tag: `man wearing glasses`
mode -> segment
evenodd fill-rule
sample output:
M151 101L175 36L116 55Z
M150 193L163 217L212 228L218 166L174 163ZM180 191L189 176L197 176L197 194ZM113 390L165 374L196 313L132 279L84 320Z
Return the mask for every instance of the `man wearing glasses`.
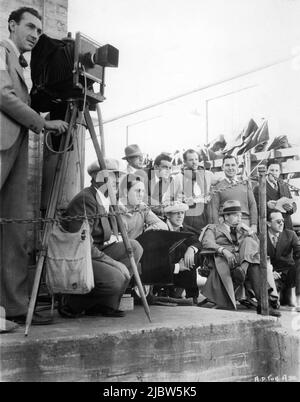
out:
M278 292L281 293L281 304L295 307L292 301L292 288L296 286L296 311L300 312L300 242L294 231L288 229L284 229L284 219L281 212L274 210L269 210L267 218L268 231L267 240L267 251L273 267L273 273Z

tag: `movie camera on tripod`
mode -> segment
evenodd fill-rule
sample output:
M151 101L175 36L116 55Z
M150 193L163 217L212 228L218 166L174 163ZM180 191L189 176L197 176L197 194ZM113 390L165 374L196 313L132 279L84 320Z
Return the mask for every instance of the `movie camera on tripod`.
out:
M33 84L31 95L32 107L39 112L43 112L56 111L58 105L72 99L85 99L93 111L96 103L104 101L105 79L105 67L118 67L119 55L119 51L111 45L107 44L103 46L79 32L78 32L74 41L69 33L67 38L60 40L54 39L44 34L40 38L32 52L31 63L31 76ZM97 82L100 86L100 91L96 93L93 86Z
M103 149L100 148L91 116L89 111L97 109L99 117L99 126L103 126L99 103L104 101L105 77L105 67L118 67L119 50L110 45L102 46L93 40L78 32L74 41L69 34L66 39L60 40L51 38L46 35L42 35L32 52L31 63L31 76L33 84L31 92L31 105L37 112L50 112L51 119L61 119L66 121L70 124L67 133L60 137L53 137L58 141L52 149L58 155L53 182L47 203L46 220L55 218L57 214L57 208L64 184L67 168L67 152L73 149L72 138L78 122L78 117L81 112L80 125L84 123L90 134L99 164L103 170L112 209L115 214L120 232L127 252L134 277L139 290L147 317L151 323L150 312L126 230L121 218L114 191L110 182L103 155ZM46 256L49 236L52 228L49 222L44 224L41 245L26 322L25 335L27 336L30 328L38 294ZM94 83L100 84L100 92L95 92Z

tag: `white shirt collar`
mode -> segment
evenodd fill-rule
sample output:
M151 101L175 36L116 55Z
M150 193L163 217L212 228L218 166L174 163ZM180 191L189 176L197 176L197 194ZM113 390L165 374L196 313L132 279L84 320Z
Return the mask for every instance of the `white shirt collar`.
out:
M168 218L166 222L167 224L167 225L171 231L175 231L174 226L172 224ZM180 226L179 229L176 230L176 231L180 231L183 227L184 226Z
M21 54L15 43L10 39L7 39L7 41L11 46L16 54L17 58L18 56L18 59Z
M229 183L231 184L232 183L237 183L237 179L235 178L230 179L226 177L225 176L225 180Z
M137 170L137 169L128 164L127 167L127 173L130 174L135 174Z
M224 221L223 223L227 229L228 231L229 233L230 231L230 225L229 225Z
M107 213L109 213L109 208L111 204L109 197L105 197L103 193L99 189L95 187L97 191L96 200L97 198L98 203L104 207ZM100 199L100 203L99 200L97 197L101 198Z
M269 180L268 175L266 179L267 181L271 186L272 188L276 189L278 186L278 184L273 182Z
M279 232L275 233L271 232L271 230L268 230L269 235L272 240L273 237L278 238L279 238L280 233Z

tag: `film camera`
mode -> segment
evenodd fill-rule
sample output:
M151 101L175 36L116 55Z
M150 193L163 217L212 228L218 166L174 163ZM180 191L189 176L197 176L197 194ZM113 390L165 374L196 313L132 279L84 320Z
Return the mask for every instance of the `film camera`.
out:
M114 47L108 44L103 46L79 32L76 35L75 41L69 33L67 38L60 40L51 38L44 34L40 38L31 55L31 76L33 84L31 92L31 107L39 112L56 111L58 106L70 99L80 100L85 98L92 110L94 105L105 100L104 94L105 84L105 67L118 67L119 51ZM100 84L100 91L96 93L94 90L94 83Z

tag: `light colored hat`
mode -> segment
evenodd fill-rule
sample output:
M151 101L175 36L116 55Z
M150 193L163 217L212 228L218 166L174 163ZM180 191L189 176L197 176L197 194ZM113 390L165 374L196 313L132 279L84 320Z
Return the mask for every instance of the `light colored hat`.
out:
M164 213L168 213L183 212L187 211L189 209L188 205L178 201L175 201L175 202L165 206L164 209Z
M105 158L106 169L110 171L121 172L119 173L125 174L125 172L121 170L119 161L117 159L109 158ZM91 175L102 170L99 166L98 160L97 160L92 163L92 164L88 166L87 171L89 175Z
M283 213L286 213L286 211L283 207L283 205L288 204L292 207L295 208L296 206L296 204L294 200L286 197L283 197L276 201L275 210L279 211Z
M126 156L121 159L125 160L131 157L138 156L142 156L143 154L140 149L138 145L136 144L132 144L127 146L124 151Z
M237 200L229 200L224 202L222 210L221 215L229 214L239 212L241 212L241 205L239 201Z

